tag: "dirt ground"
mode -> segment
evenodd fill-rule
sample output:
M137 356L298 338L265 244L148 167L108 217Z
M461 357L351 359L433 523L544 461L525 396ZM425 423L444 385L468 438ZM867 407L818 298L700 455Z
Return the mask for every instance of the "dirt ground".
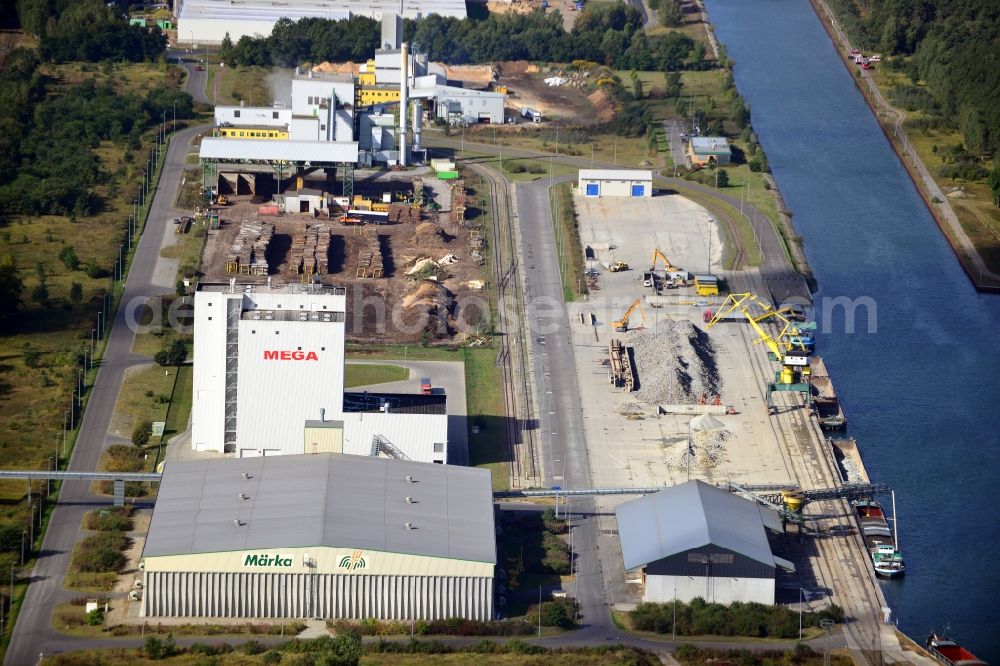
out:
M586 72L570 74L557 69L552 71L539 71L537 67L523 62L510 62L498 64L499 82L508 87L507 107L518 110L526 106L541 112L544 119L560 118L571 119L577 122L586 122L586 119L596 118L594 105L588 97L584 86L590 81ZM570 80L566 85L550 86L545 83L545 78L562 76Z
M478 306L485 269L469 259L469 230L449 222L450 198L433 192L442 189L435 181L434 186L426 185L427 194L443 206L438 213L423 210L420 224L408 223L374 225L384 261L385 278L358 278L359 252L367 246L366 227L341 225L337 220L303 214L257 215L260 203L252 203L248 195L231 196L232 205L222 210L224 222L220 230L210 231L203 258L203 281L221 282L236 276L241 283L266 283L268 277L228 274L225 270L225 258L243 220L259 220L275 224L275 233L267 252L272 286L302 282L305 276L289 274L286 263L293 236L305 224L330 223L331 231L328 274L319 276L321 284L347 287L347 336L352 341L396 343L420 342L429 336L434 341L460 340L478 323L482 310ZM367 181L357 176L355 193L373 191L381 187L398 187L399 183L387 184L384 179L396 179L397 174L383 174ZM421 261L419 274L406 275ZM428 258L439 264L427 263Z

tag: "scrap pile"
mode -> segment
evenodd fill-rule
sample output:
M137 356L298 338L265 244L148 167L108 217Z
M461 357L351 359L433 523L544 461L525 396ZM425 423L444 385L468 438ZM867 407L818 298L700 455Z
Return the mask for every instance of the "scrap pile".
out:
M362 278L380 278L384 277L383 257L379 240L375 226L364 226L366 239L364 247L359 251L358 260L357 277Z
M683 469L689 466L701 469L712 469L724 461L725 443L730 436L729 431L721 429L707 432L701 431L692 431L690 439L685 439L669 447L666 451L666 463L671 467Z
M688 321L661 320L653 327L629 331L625 337L625 344L634 348L634 356L640 387L635 394L639 400L652 404L664 405L673 404L694 404L704 395L717 395L722 393L722 382L717 365L714 347L708 335Z
M450 221L453 224L464 225L467 200L466 190L464 184L464 180L457 180L452 183L451 190L451 198Z
M414 204L400 203L394 203L388 205L388 221L391 223L419 223L421 219L421 215L419 206Z
M244 220L241 224L240 228L226 257L226 272L231 274L238 273L252 275L268 275L269 268L266 256L266 251L274 233L274 225L266 222Z
M293 238L288 260L288 272L294 275L309 275L318 274L323 275L328 272L329 250L331 235L330 226L326 224L319 224L315 225L304 225Z
M470 251L470 256L475 264L475 265L480 266L485 264L484 250L485 242L484 238L479 230L472 230L470 233L469 245Z

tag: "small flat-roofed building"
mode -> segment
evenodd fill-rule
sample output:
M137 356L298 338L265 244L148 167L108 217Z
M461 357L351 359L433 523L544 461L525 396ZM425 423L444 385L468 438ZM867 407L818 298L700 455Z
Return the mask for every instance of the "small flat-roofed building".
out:
M590 169L581 169L578 174L578 185L579 195L590 197L605 197L609 196L624 197L652 197L652 171L648 170Z
M625 570L641 570L644 587L643 600L649 602L690 601L697 596L714 603L751 602L773 604L775 599L775 581L778 568L794 572L794 564L772 554L766 531L783 532L781 519L775 511L696 479L619 505L616 514Z
M731 149L727 139L723 137L691 137L688 144L687 155L692 167L703 167L713 165L727 165L731 163Z
M142 556L142 616L165 617L442 619L456 617L478 620L492 620L494 571L496 559L492 490L489 470L328 453L324 454L176 462L166 463Z

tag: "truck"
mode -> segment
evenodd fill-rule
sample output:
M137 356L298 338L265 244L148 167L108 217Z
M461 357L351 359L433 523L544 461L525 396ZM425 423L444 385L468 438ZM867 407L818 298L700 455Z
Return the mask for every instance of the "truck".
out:
M542 121L542 116L540 112L529 107L521 107L520 112L521 116L532 121L532 122L539 123Z
M432 386L431 379L426 377L420 379L420 393L423 395L432 395Z

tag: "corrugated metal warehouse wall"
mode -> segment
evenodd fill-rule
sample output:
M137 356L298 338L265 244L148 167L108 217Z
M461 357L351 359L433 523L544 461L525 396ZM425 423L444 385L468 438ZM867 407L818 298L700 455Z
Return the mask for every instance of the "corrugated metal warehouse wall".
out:
M261 617L375 619L443 619L455 617L478 620L491 620L493 612L493 579L485 577L398 576L384 575L282 573L159 572L144 573L143 615L171 617Z

